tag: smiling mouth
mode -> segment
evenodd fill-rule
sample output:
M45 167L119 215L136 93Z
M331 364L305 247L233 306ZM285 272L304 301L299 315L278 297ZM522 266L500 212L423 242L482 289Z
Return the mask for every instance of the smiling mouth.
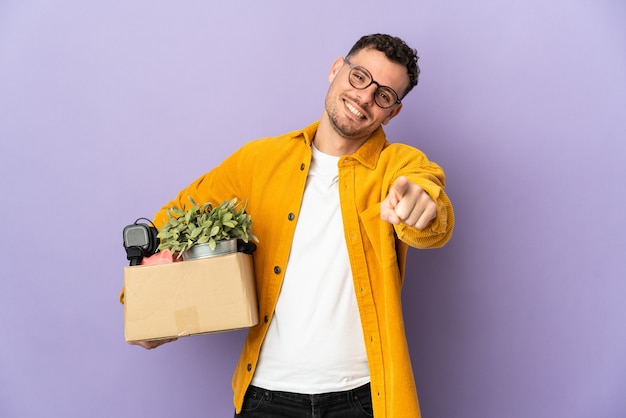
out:
M357 109L352 105L346 101L344 101L346 107L352 114L361 119L366 119L365 115L363 114Z

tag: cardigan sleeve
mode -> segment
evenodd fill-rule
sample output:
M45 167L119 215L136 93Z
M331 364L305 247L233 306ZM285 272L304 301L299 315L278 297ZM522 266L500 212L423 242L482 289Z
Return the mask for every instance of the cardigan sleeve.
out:
M399 144L398 151L403 157L394 174L390 179L390 183L387 188L386 193L398 177L403 176L426 191L437 205L437 211L435 219L423 230L404 224L394 226L398 238L410 246L423 249L441 247L449 241L452 235L455 222L454 212L451 201L445 191L445 173L439 165L429 160L424 153L414 148Z
M178 192L177 196L172 200L165 204L154 216L153 221L158 230L168 220L166 211L174 205L183 210L187 208L191 204L189 197L199 204L210 202L217 205L225 200L229 200L235 197L242 199L246 199L248 193L245 189L246 180L247 176L239 174L246 171L246 146L244 146L224 160L221 164L209 171L199 177L186 187Z

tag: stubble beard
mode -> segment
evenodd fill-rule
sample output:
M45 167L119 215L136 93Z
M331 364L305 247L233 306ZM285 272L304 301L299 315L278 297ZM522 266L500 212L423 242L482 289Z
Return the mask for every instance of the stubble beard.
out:
M327 98L325 108L330 124L335 132L344 139L355 140L361 139L365 136L369 136L371 133L368 134L364 128L359 126L350 120L341 120L339 112L338 106L343 106L343 100L339 99L333 101L329 98Z

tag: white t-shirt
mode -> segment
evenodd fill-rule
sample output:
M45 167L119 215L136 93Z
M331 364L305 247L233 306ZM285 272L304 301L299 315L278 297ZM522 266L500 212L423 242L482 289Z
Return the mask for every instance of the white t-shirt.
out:
M313 157L303 197L303 201L281 290L274 315L263 344L252 384L266 389L311 394L350 390L369 382L369 371L364 341L344 234L338 191L338 157L327 155L313 147Z

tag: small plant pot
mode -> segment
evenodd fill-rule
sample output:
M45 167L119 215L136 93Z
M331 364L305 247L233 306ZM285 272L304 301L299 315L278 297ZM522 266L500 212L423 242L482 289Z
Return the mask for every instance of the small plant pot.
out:
M237 252L237 239L219 241L217 240L215 250L211 249L208 243L204 244L197 244L192 247L183 253L182 256L183 260L189 260L207 258L233 253Z

